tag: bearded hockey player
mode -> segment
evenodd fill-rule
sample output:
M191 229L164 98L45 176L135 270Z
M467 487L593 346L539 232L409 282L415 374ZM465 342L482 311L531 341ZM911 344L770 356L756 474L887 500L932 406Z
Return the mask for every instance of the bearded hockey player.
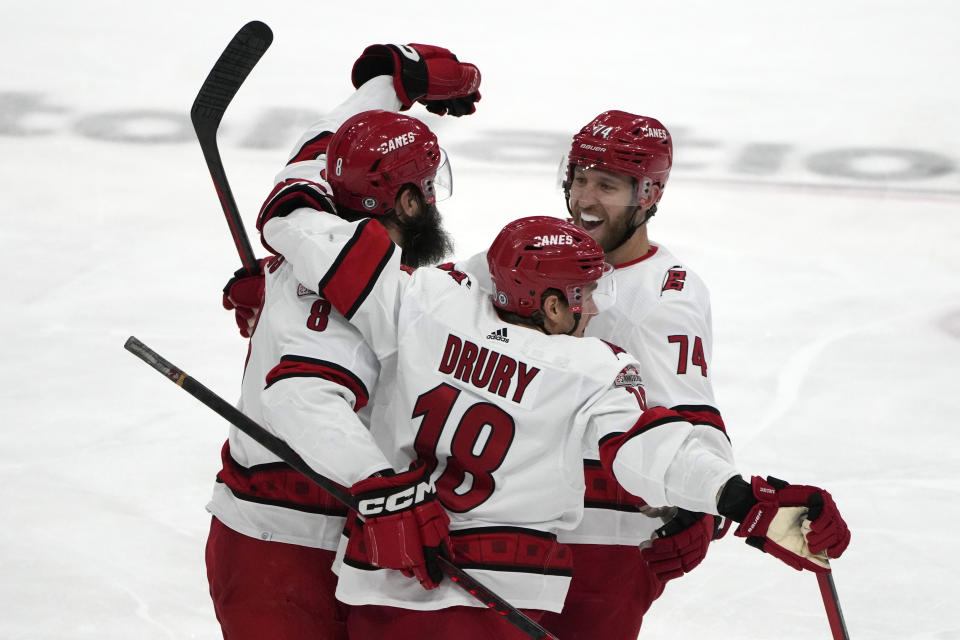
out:
M241 331L251 338L239 408L291 446L313 469L348 488L359 500L374 499L382 493L422 487L427 471L423 464L394 466L368 432L369 415L380 379L380 364L361 336L319 292L322 284L297 273L307 256L273 250L288 234L312 234L351 221L361 227L376 217L378 230L402 247L403 262L412 267L438 260L450 249L435 202L450 192L449 166L435 136L421 121L394 112L420 102L435 113L472 113L481 77L475 66L460 62L446 49L424 45L377 45L367 48L354 67L356 93L302 136L261 210L257 224L264 245L275 255L261 262L265 274L238 273L224 290L224 305L231 309L250 299L264 300L261 312L237 315ZM347 511L338 502L236 429L232 429L222 452L222 465L208 510L214 515L205 552L211 595L225 638L345 639L344 608L334 598L336 577L330 570ZM447 544L447 517L428 491L404 514L384 513L367 518L363 534L373 550L369 561L416 578L412 583L433 589L442 576L428 559ZM368 278L386 265L346 264L357 269L333 284L349 286L349 281Z

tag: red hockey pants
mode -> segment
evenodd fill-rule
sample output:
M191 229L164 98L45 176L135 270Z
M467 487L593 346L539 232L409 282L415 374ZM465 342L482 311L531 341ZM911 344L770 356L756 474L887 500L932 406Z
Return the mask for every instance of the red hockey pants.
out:
M351 606L348 624L350 638L360 640L388 639L393 640L529 640L529 636L519 631L498 614L488 609L459 606L431 611L421 611L375 605ZM536 621L544 612L537 610L522 610L527 615Z
M346 640L346 606L335 600L336 575L330 571L335 552L276 542L268 542L237 533L213 517L205 551L208 580L215 611L225 640Z
M546 612L540 621L541 625L564 640L636 640L645 614L655 599L661 595L664 585L642 562L638 546L570 544L573 554L573 576L562 613Z

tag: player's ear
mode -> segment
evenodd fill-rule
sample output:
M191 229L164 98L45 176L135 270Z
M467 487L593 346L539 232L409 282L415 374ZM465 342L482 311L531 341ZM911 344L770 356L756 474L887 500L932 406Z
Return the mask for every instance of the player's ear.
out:
M565 300L558 293L548 293L543 299L541 306L541 310L544 315L545 320L549 323L556 324L561 322L566 305Z
M418 195L414 186L406 185L400 191L397 196L395 206L398 216L402 219L411 219L415 218L420 214L421 204L421 200Z
M648 184L642 185L636 197L636 204L641 211L645 211L658 201L662 190L661 186L658 184Z

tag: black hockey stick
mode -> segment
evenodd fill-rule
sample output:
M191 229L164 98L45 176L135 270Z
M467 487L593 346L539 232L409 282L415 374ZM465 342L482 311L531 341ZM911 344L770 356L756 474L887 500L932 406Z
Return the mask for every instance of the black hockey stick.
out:
M255 271L257 261L241 219L240 214L227 179L217 144L217 132L226 109L251 71L258 62L272 42L273 34L267 25L257 20L244 25L231 40L211 70L196 97L191 109L191 119L207 165L243 266L250 271Z
M833 640L849 640L850 637L846 627L834 581L831 572L826 573L818 573L817 578L832 634Z
M355 499L334 482L313 470L300 456L281 439L270 433L235 407L193 378L166 360L132 335L127 340L124 347L217 413L265 448L329 493L349 508L356 510L357 506ZM527 616L481 584L446 558L440 557L442 571L456 584L533 640L559 640Z

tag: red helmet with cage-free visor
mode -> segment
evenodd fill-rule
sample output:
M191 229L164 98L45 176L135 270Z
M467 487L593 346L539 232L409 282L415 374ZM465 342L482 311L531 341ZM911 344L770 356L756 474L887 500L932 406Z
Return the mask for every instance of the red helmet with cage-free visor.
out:
M428 204L445 199L452 191L452 178L446 155L439 145L436 137L427 126L415 118L383 110L373 110L356 114L344 122L331 138L326 155L326 178L333 190L335 204L371 215L382 215L394 208L396 196L404 184L412 184L419 188Z
M628 176L634 179L637 185L636 196L641 197L654 185L659 185L661 191L649 205L656 204L662 194L672 166L672 138L665 126L656 119L616 110L604 111L574 135L570 151L561 166L561 183L565 194L569 197L576 167L601 170Z
M528 318L539 310L544 293L550 288L563 292L572 311L577 314L599 312L610 307L615 300L615 289L611 266L605 262L603 250L583 229L563 220L547 216L534 216L515 220L504 227L493 242L487 253L487 259L494 286L493 304L503 310Z

